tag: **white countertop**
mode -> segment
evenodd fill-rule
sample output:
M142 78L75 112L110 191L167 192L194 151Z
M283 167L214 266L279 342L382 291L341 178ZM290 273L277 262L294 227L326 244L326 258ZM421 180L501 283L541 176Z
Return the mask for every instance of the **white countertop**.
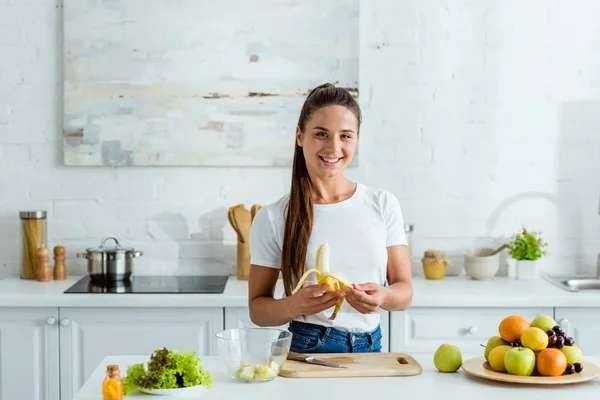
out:
M600 307L600 292L577 293L568 292L543 279L533 281L515 280L499 277L486 281L476 281L464 276L458 276L436 281L417 277L413 278L414 297L411 307L560 307ZM12 277L0 279L0 307L194 307L247 307L247 281L240 281L230 276L223 294L146 294L88 293L80 294L63 292L79 280L82 276L70 276L64 281L39 282ZM275 295L281 297L284 288L279 284Z
M232 380L227 374L224 366L218 357L203 357L204 364L213 377L213 386L202 396L192 398L212 399L269 399L284 398L288 400L305 400L309 397L344 399L361 399L377 397L403 398L444 399L450 394L454 394L451 398L473 399L477 398L494 399L528 399L540 395L546 400L572 398L583 399L596 398L600 392L600 378L585 382L566 385L529 385L502 383L473 377L461 369L455 373L440 373L434 368L431 354L421 355L417 354L412 356L421 364L423 370L420 375L403 377L322 378L290 378L278 377L269 382L249 384ZM128 365L147 361L148 357L138 356L108 356L102 361L76 395L73 400L102 400L101 383L105 376L106 364L118 364L124 377ZM585 360L600 366L600 356L583 358ZM124 398L149 397L145 394L138 391ZM472 356L463 355L465 361ZM164 396L158 398L165 399L173 398ZM382 394L376 396L375 391Z

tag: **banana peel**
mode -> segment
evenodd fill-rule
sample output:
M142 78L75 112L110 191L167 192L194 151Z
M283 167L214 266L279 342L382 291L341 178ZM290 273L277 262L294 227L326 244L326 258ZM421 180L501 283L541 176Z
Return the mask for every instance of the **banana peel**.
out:
M345 288L354 286L341 273L337 272L330 272L330 248L327 242L323 242L318 246L316 254L316 264L314 269L307 270L303 275L297 285L292 292L294 295L301 287L310 274L314 272L319 286L324 285L330 285L327 293L337 290L341 290L342 296L336 304L333 312L329 319L334 321L345 299Z

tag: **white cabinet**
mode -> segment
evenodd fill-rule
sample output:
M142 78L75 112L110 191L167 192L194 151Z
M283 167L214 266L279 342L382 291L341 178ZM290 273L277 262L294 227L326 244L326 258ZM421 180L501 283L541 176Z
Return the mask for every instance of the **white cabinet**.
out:
M19 399L36 400L59 400L59 333L57 325L58 317L58 308L26 308L0 308L0 399L5 400Z
M498 326L505 317L512 315L520 315L530 321L538 315L543 314L553 316L553 308L444 308L414 307L402 312L392 312L390 316L390 351L394 352L423 353L433 353L442 343L449 343L458 346L464 354L477 354L482 352L481 344L485 345L490 336L498 335Z
M225 329L235 328L256 327L256 325L251 322L248 307L227 307L225 310ZM389 312L380 309L381 320L380 324L382 333L382 352L389 352ZM287 330L288 324L285 324L278 327L278 328Z
M558 323L563 329L567 336L572 336L578 347L580 347L584 355L596 354L600 354L600 344L598 340L600 336L600 308L596 307L588 308L569 308L561 307L555 309L555 318Z
M256 327L258 326L251 322L248 307L226 307L225 310L225 329L240 328ZM288 324L289 323L276 327L277 328L283 329L287 330Z
M145 355L149 357L155 349L162 348L183 350L188 352L195 351L199 356L216 354L216 342L213 336L224 327L223 308L90 308L61 308L59 317L60 329L60 366L61 400L70 400L106 355Z

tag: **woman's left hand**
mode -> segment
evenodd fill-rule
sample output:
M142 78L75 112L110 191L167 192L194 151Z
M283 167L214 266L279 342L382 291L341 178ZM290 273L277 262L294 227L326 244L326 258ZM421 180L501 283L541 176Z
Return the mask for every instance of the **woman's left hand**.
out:
M369 283L358 284L354 284L353 288L349 287L346 288L346 294L345 299L355 309L363 314L369 314L377 311L383 302L385 288L379 284L368 282Z

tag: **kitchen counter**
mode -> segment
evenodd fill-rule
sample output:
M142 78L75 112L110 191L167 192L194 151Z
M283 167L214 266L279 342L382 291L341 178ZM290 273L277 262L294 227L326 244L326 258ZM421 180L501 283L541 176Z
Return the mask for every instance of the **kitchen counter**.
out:
M413 281L414 296L411 307L521 307L600 307L600 294L596 292L578 293L567 292L543 279L532 281L522 281L499 277L486 281L476 281L464 276L446 278L438 281L415 277ZM0 279L0 307L184 307L247 307L247 282L238 280L230 276L223 294L124 294L90 293L80 294L63 292L82 277L70 276L63 281L40 282L11 277ZM283 293L283 286L277 285L276 297L281 297Z
M506 399L530 399L534 396L542 395L545 400L563 400L567 397L575 397L579 399L596 398L600 390L600 378L585 382L567 385L532 385L510 384L482 379L469 375L461 369L455 373L439 373L432 364L432 354L417 355L413 356L421 365L423 369L421 375L402 377L374 377L325 379L321 378L305 378L299 379L279 377L270 382L251 384L233 381L227 374L224 366L218 357L202 357L206 368L211 372L213 379L212 388L206 391L204 396L192 397L207 399L267 399L284 398L288 400L304 400L312 394L321 398L362 399L376 396L380 398L391 397L436 399L447 398L449 393L456 393L455 397L465 398ZM121 375L125 377L127 365L147 361L148 357L140 356L107 356L98 366L90 377L75 396L73 400L102 400L101 383L105 376L106 364L119 364L121 371ZM124 398L149 398L147 395L138 391ZM587 361L600 366L600 356L584 358ZM472 356L463 355L465 360ZM172 398L164 396L162 400Z

